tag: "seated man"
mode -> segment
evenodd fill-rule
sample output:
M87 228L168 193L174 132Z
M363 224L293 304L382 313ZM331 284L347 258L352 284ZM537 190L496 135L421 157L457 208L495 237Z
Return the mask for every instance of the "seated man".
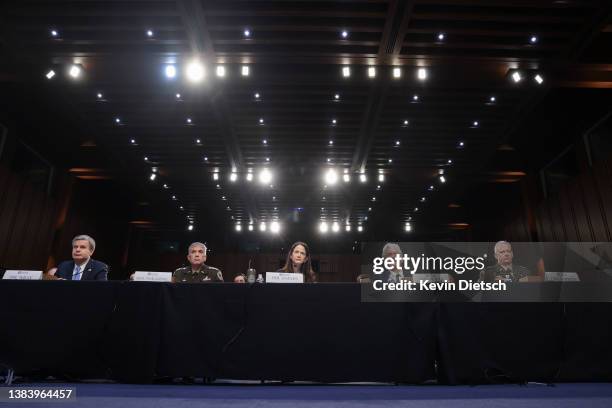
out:
M386 269L381 276L381 280L384 282L399 282L405 279L412 279L411 275L401 269L398 269L395 263L392 269ZM401 257L403 255L401 250L398 244L394 243L386 243L383 248L382 253L382 258L391 258L395 260L398 255Z
M96 246L94 239L87 235L79 235L72 239L72 261L65 261L59 264L56 272L53 276L63 280L95 280L106 281L109 269L107 265L91 258Z
M513 264L513 251L510 243L506 241L498 241L494 247L494 255L497 261L497 263L484 269L483 274L483 281L488 282L502 281L509 282L516 282L530 275L530 271L524 266Z
M223 282L222 272L218 269L205 264L207 257L207 248L203 243L195 242L189 245L187 259L189 262L189 266L182 267L175 270L173 274L173 282L188 283L211 282L213 281Z

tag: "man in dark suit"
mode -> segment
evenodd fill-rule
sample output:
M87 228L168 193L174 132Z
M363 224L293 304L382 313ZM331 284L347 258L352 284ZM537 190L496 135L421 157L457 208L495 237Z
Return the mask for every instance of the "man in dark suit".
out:
M95 249L95 240L91 237L87 235L79 235L72 239L72 261L65 261L59 264L55 275L58 279L69 280L92 280L107 281L108 269L107 265L99 261L92 259L91 257Z

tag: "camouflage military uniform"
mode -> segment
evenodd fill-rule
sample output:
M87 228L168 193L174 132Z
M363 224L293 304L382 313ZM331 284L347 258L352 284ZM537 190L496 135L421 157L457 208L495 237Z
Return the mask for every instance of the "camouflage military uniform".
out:
M176 269L173 274L174 281L178 283L191 283L214 282L223 282L223 278L222 273L219 269L206 265L202 265L199 271L193 271L191 267L192 266L188 266Z
M496 276L501 276L501 277L513 282L519 282L520 279L531 275L530 271L526 267L519 265L513 264L511 268L505 269L498 264L487 267L484 269L483 280L485 282L493 282Z

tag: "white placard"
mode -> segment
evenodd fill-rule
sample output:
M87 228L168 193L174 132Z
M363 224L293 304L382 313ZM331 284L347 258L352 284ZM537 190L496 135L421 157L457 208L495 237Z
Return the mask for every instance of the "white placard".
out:
M411 275L414 282L424 281L427 280L431 282L442 282L451 280L449 274L445 273L416 273ZM462 279L460 274L458 279Z
M545 272L545 281L552 281L575 282L579 282L580 280L577 273L571 272Z
M3 276L3 279L20 280L41 280L43 272L42 271L26 270L6 270Z
M303 274L299 273L270 272L266 272L266 280L265 278L266 283L304 283L304 278Z
M163 282L172 282L172 272L164 272L142 271L137 271L134 273L133 280L136 281Z

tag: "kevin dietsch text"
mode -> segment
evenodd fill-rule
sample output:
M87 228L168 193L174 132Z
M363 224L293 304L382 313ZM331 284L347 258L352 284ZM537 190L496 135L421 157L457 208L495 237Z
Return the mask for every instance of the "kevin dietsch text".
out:
M384 282L381 280L374 280L372 283L374 289L378 291L413 291L417 290L424 291L453 291L457 290L484 291L503 291L507 290L507 285L503 282L476 282L464 280L460 280L456 283L447 281L439 282L434 282L427 280L423 280L416 282L411 281L389 282Z

